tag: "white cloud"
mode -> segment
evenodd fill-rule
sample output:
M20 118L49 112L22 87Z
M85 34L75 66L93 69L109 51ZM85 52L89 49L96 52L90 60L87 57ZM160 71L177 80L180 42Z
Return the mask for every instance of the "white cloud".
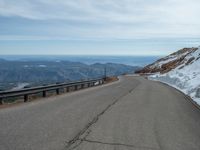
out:
M72 30L77 30L73 32L79 31L80 35L83 35L93 37L104 37L127 38L132 38L136 36L200 36L200 21L199 17L200 11L200 1L198 0L126 0L65 0L17 0L0 0L0 15L8 17L11 16L16 16L36 20L59 20L87 22L89 24L97 24L88 28L80 26L73 27Z

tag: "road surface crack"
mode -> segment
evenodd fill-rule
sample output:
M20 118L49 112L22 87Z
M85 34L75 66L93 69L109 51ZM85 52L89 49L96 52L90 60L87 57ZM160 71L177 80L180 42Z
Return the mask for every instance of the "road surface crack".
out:
M126 96L134 90L137 86L136 84L136 86L123 95L114 100L114 101L110 104L101 112L95 117L93 118L91 122L90 122L79 132L78 133L72 140L65 142L67 143L66 148L68 150L72 150L79 146L79 145L84 141L80 139L85 139L90 133L91 131L88 129L98 121L100 117L114 105L121 99ZM82 136L83 138L80 137Z
M133 148L145 149L150 150L158 150L160 149L151 147L145 146L138 146L129 144L119 143L104 142L92 140L89 140L85 138L83 139L79 139L80 141L85 142L99 144L107 145L116 146L121 146Z

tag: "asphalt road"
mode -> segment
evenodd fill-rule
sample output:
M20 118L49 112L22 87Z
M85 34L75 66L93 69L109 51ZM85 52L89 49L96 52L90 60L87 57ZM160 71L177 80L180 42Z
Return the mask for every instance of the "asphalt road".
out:
M0 110L0 150L67 150L71 149L78 150L200 150L200 110L195 107L184 95L174 89L157 82L149 81L141 77L135 77L128 76L120 78L120 81L106 85L87 89L54 97L44 99Z

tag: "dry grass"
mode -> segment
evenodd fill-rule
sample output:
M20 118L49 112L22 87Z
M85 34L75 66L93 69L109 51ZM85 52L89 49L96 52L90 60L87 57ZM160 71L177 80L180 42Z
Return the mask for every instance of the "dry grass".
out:
M105 83L107 83L114 82L119 80L118 77L106 77L106 79Z

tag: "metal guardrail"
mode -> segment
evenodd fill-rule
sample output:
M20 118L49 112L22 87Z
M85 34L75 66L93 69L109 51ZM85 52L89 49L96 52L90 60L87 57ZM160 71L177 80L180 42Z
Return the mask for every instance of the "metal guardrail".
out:
M13 90L0 92L0 105L2 105L4 100L4 99L8 98L24 96L24 102L27 102L29 100L29 96L34 94L41 93L42 93L42 96L45 97L47 96L47 92L50 91L56 91L56 94L60 94L60 90L63 89L67 89L64 91L69 92L70 88L73 87L75 91L79 89L79 88L82 89L86 87L90 87L102 84L104 83L105 78L99 78L97 79L82 81L66 83L56 84L46 86L42 86L30 88L27 88L19 90Z

